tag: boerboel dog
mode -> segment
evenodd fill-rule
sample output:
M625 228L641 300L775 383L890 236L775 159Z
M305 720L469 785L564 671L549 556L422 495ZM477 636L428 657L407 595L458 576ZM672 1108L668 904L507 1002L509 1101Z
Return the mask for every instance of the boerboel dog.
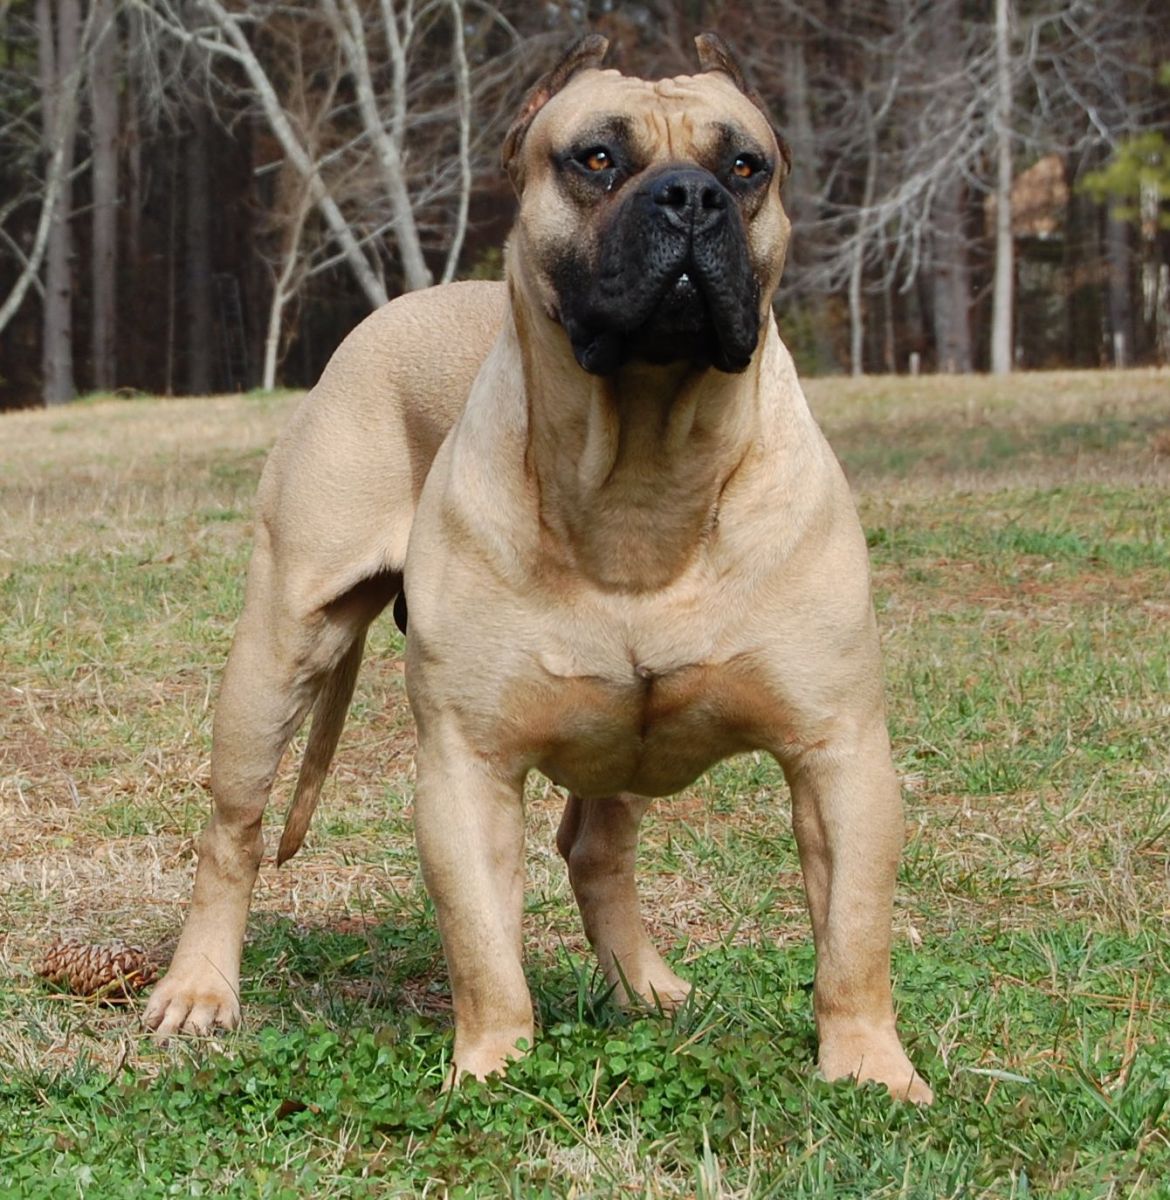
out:
M659 1005L677 1004L689 991L648 940L633 879L639 824L651 798L674 794L727 755L761 749L777 757L787 779L817 954L814 1005L823 1075L881 1081L897 1097L932 1098L898 1042L890 986L891 909L904 820L888 740L865 543L842 471L812 418L771 312L790 232L780 195L789 156L723 43L701 35L698 75L648 81L601 68L606 39L587 36L532 90L504 144L503 160L520 200L503 283L459 283L405 296L370 316L342 345L274 448L260 483L255 541L243 608L215 713L212 758L213 817L201 840L193 901L169 972L150 998L145 1022L163 1034L237 1025L240 956L249 901L262 853L261 818L282 752L311 709L314 721L277 861L299 848L345 718L370 621L392 600L406 630L406 681L418 731L415 825L425 883L435 903L454 994L454 1076L497 1072L534 1036L533 1010L522 966L523 783L535 769L569 792L557 839L588 936L610 983Z

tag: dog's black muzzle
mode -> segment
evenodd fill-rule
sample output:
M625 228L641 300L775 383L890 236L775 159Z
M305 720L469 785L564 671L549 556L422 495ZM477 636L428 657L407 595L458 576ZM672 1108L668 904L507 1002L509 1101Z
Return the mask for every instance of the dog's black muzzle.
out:
M759 336L759 286L751 267L744 228L734 198L713 174L697 166L670 166L632 187L601 235L600 259L591 275L581 262L573 262L559 286L562 319L580 366L594 374L607 375L632 358L660 364L684 360L730 372L743 371L752 358Z

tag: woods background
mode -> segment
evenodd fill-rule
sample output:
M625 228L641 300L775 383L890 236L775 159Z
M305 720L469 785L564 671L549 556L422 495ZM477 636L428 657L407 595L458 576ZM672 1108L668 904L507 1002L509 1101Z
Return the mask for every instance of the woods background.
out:
M1163 0L935 0L650 0L641 4L454 0L0 0L0 408L65 402L84 391L208 392L312 383L339 340L366 312L403 290L457 277L498 277L514 200L497 163L500 139L523 91L577 33L595 28L612 38L611 61L629 73L692 73L694 32L715 28L735 48L793 151L795 169L784 194L795 232L777 305L783 334L806 372L1005 371L1013 367L1126 365L1170 362L1170 6Z

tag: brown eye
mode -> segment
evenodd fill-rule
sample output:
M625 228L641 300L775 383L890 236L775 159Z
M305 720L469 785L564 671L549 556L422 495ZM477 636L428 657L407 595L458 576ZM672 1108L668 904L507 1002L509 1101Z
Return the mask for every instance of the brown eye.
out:
M598 147L588 151L577 160L590 172L598 172L607 170L613 166L612 156L603 148Z
M755 175L758 169L758 164L754 157L749 155L740 155L735 159L732 169L732 173L737 177L743 179L747 179Z

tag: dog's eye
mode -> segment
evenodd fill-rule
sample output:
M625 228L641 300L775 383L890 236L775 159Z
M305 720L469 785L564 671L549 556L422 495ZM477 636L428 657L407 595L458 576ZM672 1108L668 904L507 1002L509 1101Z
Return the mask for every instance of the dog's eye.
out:
M587 171L596 173L611 169L614 165L612 155L603 147L594 147L579 155L577 160Z
M754 154L740 154L735 159L732 166L732 174L736 177L742 179L749 179L758 173L762 165L760 160Z

